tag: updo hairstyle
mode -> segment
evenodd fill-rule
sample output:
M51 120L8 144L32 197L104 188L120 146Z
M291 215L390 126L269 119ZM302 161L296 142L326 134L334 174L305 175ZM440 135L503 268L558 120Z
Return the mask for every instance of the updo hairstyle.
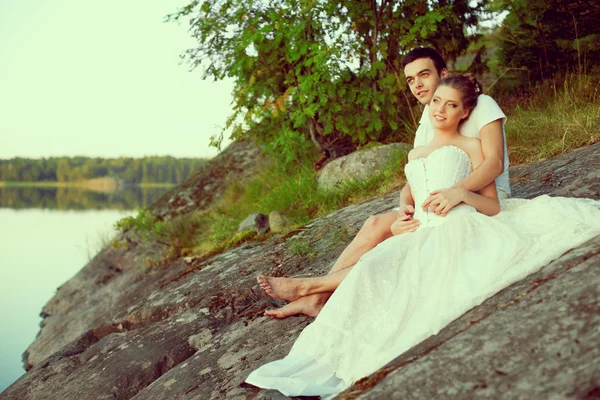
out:
M479 95L483 93L482 85L478 82L474 75L470 74L466 74L462 75L454 75L441 79L438 86L447 86L459 91L462 95L462 102L465 109L472 111L477 104L477 99Z

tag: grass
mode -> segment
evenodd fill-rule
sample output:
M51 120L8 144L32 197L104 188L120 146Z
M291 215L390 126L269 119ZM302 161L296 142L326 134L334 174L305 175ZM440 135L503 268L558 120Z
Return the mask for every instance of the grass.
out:
M316 251L309 242L303 239L297 238L291 238L287 245L286 252L288 256L297 256L301 257L312 258L316 255Z
M511 165L533 162L550 157L590 144L600 141L600 76L586 76L570 75L559 81L550 81L538 86L530 95L521 99L513 110L508 110L508 116L506 127L507 143Z
M351 181L335 190L323 190L318 187L312 165L307 163L299 165L292 172L273 164L266 167L254 178L245 185L237 182L230 185L218 203L204 214L202 233L197 238L198 242L194 249L195 254L207 254L223 248L223 240L235 245L249 238L236 231L240 223L249 213L260 212L266 214L277 210L292 220L290 230L306 224L313 219L349 205L400 188L405 182L402 168L406 160L406 154L398 152L391 163L381 170L379 174L365 181ZM300 254L306 253L300 247L292 252Z
M406 154L400 150L393 157L394 161L390 163L372 178L362 181L351 181L335 190L323 190L318 187L312 165L308 162L298 165L292 169L283 167L273 163L263 168L261 172L245 184L236 181L230 184L219 201L211 208L182 215L170 220L162 221L157 220L145 209L140 209L137 216L124 218L115 225L121 232L133 229L141 240L152 240L166 246L160 260L151 260L150 265L155 267L166 264L179 257L189 255L208 256L249 240L266 240L271 234L259 236L255 231L237 232L240 223L249 213L260 212L266 214L278 210L292 221L290 230L306 224L310 220L356 202L400 188L405 182L402 168L406 160ZM309 258L314 252L308 243L292 241L287 252Z
M335 190L323 190L318 188L311 162L299 163L292 170L273 163L267 166L249 182L232 182L216 205L208 209L187 214L168 221L157 221L144 209L137 216L120 222L121 230L135 228L142 237L152 238L166 247L161 259L151 262L152 266L164 265L184 255L209 256L249 240L266 240L270 234L260 236L255 232L237 232L240 223L249 213L279 211L293 221L290 230L298 228L313 219L354 203L399 189L404 183L403 167L406 161L406 154L398 152L391 163L372 178L362 181L350 181ZM600 140L600 76L583 76L571 75L555 81L542 84L527 94L499 101L508 116L506 127L510 160L513 165L541 160ZM307 239L292 238L287 242L286 254L310 258L318 251ZM328 242L335 243L350 236L353 232L338 233L342 236L329 238Z

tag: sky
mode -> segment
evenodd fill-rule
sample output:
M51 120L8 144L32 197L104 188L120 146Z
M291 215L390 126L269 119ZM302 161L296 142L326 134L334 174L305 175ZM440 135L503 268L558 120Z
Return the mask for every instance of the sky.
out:
M220 132L231 112L233 81L203 81L200 69L189 71L189 66L181 63L179 56L185 49L194 47L195 43L187 31L187 24L165 23L163 18L188 3L182 0L139 0L90 2L78 0L0 0L0 159L23 157L37 158L54 156L137 157L148 155L169 155L177 157L212 157L219 152L209 146L210 137Z

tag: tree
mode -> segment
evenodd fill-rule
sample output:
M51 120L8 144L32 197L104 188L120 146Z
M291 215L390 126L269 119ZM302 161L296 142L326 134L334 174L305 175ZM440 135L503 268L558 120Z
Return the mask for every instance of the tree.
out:
M70 180L70 169L68 160L65 158L60 158L57 163L56 176L58 182L65 182Z
M600 61L600 26L597 22L600 11L600 4L597 0L586 2L575 0L495 0L490 3L489 10L493 12L508 12L501 28L501 38L499 42L501 62L508 67L525 67L531 71L531 75L535 80L550 78L554 73L571 71L584 72L590 66L597 65Z
M425 0L381 1L251 0L240 2L229 0L194 0L178 12L167 17L171 21L189 19L191 35L198 40L198 47L187 51L183 56L193 68L201 67L205 78L222 79L229 76L235 80L233 112L225 127L233 127L232 139L252 137L288 161L319 150L325 157L335 157L349 152L357 145L372 141L398 140L407 135L402 130L408 120L417 123L411 114L414 101L407 96L400 64L402 55L414 46L429 44L440 48L445 56L453 58L466 49L468 42L464 32L467 26L474 26L483 3L463 0L432 2ZM215 138L214 143L220 143L220 138Z

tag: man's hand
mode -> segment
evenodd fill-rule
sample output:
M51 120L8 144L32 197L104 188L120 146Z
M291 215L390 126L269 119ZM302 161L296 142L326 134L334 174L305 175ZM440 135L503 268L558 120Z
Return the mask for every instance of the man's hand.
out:
M444 216L455 206L463 201L464 197L464 189L456 188L451 188L447 189L442 189L431 192L429 196L422 205L424 212L428 209L437 215Z
M398 215L397 219L391 226L391 231L393 235L397 235L408 232L414 232L419 226L420 222L417 220L413 220L414 208L412 205L401 205L398 211Z

